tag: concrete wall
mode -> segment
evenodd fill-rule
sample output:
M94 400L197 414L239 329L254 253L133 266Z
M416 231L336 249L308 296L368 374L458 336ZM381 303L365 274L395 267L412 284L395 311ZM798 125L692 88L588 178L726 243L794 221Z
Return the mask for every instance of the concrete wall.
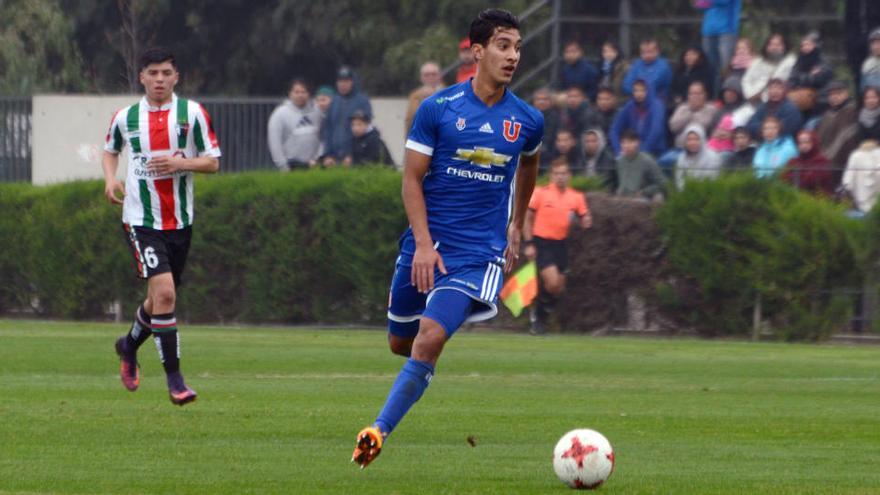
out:
M111 119L116 111L138 100L140 96L84 96L40 95L33 98L33 157L32 182L39 185L79 179L102 178L101 161L102 148ZM128 156L120 160L120 177L124 176Z
M140 95L117 96L65 95L39 95L33 97L33 165L32 182L39 185L73 180L102 178L101 162L102 148L111 118L117 110L138 101ZM406 98L373 98L374 124L380 131L397 165L402 165L405 134L403 129L406 106ZM120 160L119 178L125 177L127 157L124 153Z

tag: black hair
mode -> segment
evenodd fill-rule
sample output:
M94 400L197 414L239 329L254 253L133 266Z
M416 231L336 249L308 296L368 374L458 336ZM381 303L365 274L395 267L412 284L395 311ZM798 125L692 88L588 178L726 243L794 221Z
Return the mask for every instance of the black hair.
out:
M486 46L498 28L519 30L520 26L518 18L510 12L502 9L485 9L471 22L469 33L469 38L471 45L478 44Z
M698 80L692 80L688 86L688 90L689 89L695 85L699 85L703 90L704 92L708 94L708 90L704 81Z
M563 156L559 156L551 161L550 165L550 169L552 170L563 166L570 170L570 165L567 157Z
M309 83L305 79L297 77L297 78L292 79L288 89L292 90L294 86L299 85L305 88L307 92L311 94L312 89Z
M175 57L171 51L161 46L157 46L146 49L141 55L139 59L139 71L143 70L150 65L154 64L158 64L166 62L170 62L176 71L178 68Z
M642 39L641 39L639 44L640 46L648 44L656 44L659 50L660 45L658 40L654 37L650 36Z
M566 41L563 46L564 48L568 48L568 47L573 45L580 49L582 49L582 48L581 44L576 40L573 39Z
M574 132L569 129L565 128L559 128L556 133L556 137L557 137L562 134L567 134L573 138L574 139L575 137Z
M585 93L584 89L580 86L575 84L570 84L565 90L566 92L570 90L576 90L585 95Z
M608 93L615 94L615 93L614 89L610 86L606 85L600 85L597 91L597 95L601 93Z
M624 131L621 136L621 141L630 140L640 141L640 137L638 133L633 129L631 128Z
M733 131L733 135L740 134L744 134L750 138L751 138L751 135L749 131L746 127L742 126L737 126Z
M782 42L783 46L783 54L787 53L789 48L788 43L785 38L780 32L775 32L770 34L763 45L761 49L761 53L762 57L767 58L767 49L770 42L774 37L779 37Z

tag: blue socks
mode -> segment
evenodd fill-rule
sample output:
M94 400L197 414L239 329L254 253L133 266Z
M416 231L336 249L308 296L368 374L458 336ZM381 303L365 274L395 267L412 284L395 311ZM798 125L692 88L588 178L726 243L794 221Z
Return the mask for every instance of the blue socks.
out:
M391 433L406 413L420 398L429 384L434 372L434 367L428 363L409 358L403 366L389 393L387 400L375 423L385 436Z

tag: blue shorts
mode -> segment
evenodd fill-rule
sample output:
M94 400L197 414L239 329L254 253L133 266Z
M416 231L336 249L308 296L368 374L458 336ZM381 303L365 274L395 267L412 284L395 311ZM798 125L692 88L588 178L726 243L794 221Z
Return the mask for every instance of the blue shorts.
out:
M389 332L395 336L407 338L415 337L419 329L419 320L424 316L438 322L444 329L449 338L463 323L483 321L492 318L498 313L497 298L503 282L503 268L499 262L464 264L456 266L445 265L448 273L444 275L435 269L435 288L427 294L419 293L417 289L411 282L411 266L400 257L397 262L395 273L391 285L388 314Z

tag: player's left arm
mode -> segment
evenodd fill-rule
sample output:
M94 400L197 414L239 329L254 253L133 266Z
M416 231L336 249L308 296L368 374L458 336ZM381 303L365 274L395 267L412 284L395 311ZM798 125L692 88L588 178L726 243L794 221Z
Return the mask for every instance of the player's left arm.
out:
M513 268L514 261L518 256L520 242L528 207L535 185L539 168L539 157L540 153L536 150L533 154L529 155L520 154L520 161L515 178L515 192L513 218L508 228L508 244L505 256L506 260L505 272L509 273Z
M178 171L188 171L200 173L216 173L219 169L219 161L220 151L210 117L205 109L200 105L196 105L198 109L190 113L195 116L192 126L192 137L198 156L189 158L182 156L165 156L155 157L148 163L148 169L160 175L166 175Z

